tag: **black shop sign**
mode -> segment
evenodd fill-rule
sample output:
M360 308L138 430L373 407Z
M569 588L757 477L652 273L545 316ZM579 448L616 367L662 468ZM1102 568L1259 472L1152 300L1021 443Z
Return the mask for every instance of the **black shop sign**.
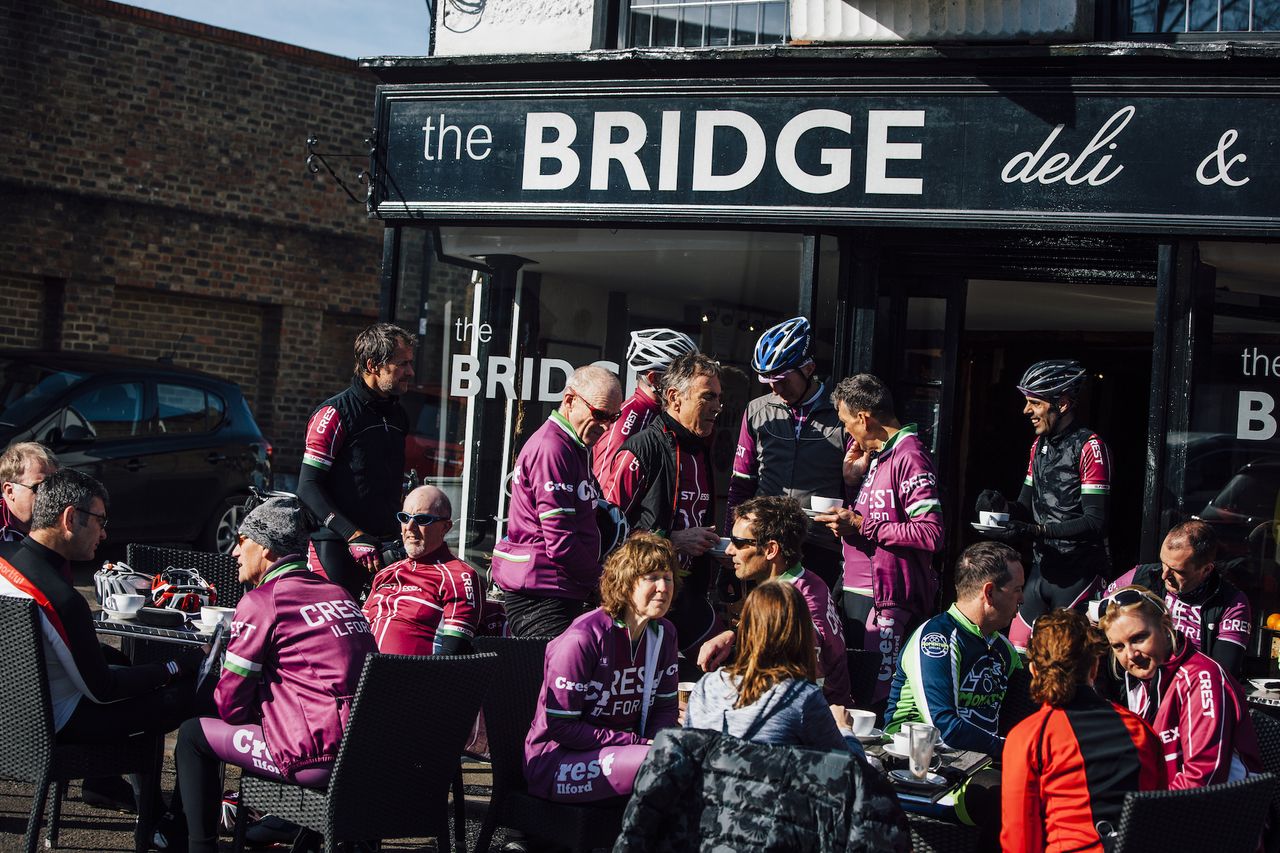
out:
M1034 228L1076 226L1133 231L1280 234L1280 88L1264 80L1198 85L1193 81L908 80L897 81L737 81L731 84L693 81L525 85L424 85L379 87L371 205L382 218L761 223L867 223Z

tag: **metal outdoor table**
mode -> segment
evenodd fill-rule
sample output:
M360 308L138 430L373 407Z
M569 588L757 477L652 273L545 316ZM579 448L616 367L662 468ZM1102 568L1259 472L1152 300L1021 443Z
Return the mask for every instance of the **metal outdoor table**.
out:
M955 772L958 764L964 768L959 774L959 778L950 787L927 790L922 790L890 780L905 811L934 818L946 818L953 814L957 794L964 782L977 772L992 765L991 756L971 752L946 750L940 753L944 770L950 768ZM884 765L886 774L896 766L907 767L907 761L886 751L884 743L863 744L868 755L877 757Z
M135 619L114 619L104 612L99 612L94 615L95 630L98 634L116 636L139 641L146 641L191 646L202 646L212 638L212 630L207 630L202 627L194 627L189 623L180 627L160 627L146 624Z

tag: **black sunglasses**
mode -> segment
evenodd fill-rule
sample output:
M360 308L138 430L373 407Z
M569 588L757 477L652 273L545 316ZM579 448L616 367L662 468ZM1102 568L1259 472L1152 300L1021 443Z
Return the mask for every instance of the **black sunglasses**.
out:
M412 523L422 527L426 527L436 522L450 520L446 517L423 513L410 514L405 512L398 512L396 515L397 520L402 524L408 524Z
M731 536L729 537L732 546L739 549L748 546L756 546L759 544L757 539L751 538L746 538Z
M576 392L570 392L581 401L589 410L593 419L598 422L612 424L619 420L622 415L621 411L615 413L611 413L594 407L584 398Z

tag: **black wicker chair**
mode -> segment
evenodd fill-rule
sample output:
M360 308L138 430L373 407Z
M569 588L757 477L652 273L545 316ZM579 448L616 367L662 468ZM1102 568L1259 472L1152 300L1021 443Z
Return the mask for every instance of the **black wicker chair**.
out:
M978 841L980 830L976 827L928 817L908 812L907 816L911 835L913 853L970 853L977 850Z
M375 841L424 835L436 837L439 850L450 851L448 791L481 701L497 672L497 658L493 655L423 657L373 654L366 659L351 714L327 790L308 789L257 777L247 770L242 775L233 849L243 851L247 809L258 808L324 835L326 853L336 853L339 841ZM419 739L408 725L425 715L430 719L431 737Z
M498 653L497 688L485 698L484 709L493 773L491 798L476 846L477 853L487 853L495 828L499 825L524 832L538 840L581 852L600 847L611 848L620 832L625 803L602 805L577 805L553 802L527 794L524 772L524 740L531 727L542 682L546 638L506 638L476 637L476 651Z
M1025 665L1010 674L1005 695L999 711L998 730L1001 735L1007 735L1015 725L1038 710L1040 705L1032 700L1030 693L1030 684L1031 678L1029 668Z
M138 773L142 784L139 821L135 830L135 850L147 851L156 814L163 735L136 735L110 744L59 744L54 733L50 692L46 677L43 645L36 604L28 599L0 597L0 777L36 786L25 838L26 853L36 853L39 828L52 786L54 796L50 810L47 846L56 848L61 804L69 780Z
M1265 771L1280 778L1280 720L1254 707L1249 713L1256 732ZM1280 853L1280 784L1272 794L1269 812L1270 819L1264 846L1267 853Z
M1207 850L1222 853L1250 853L1257 849L1277 779L1272 774L1264 773L1240 781L1184 790L1131 793L1126 796L1115 839L1114 853L1202 853Z
M131 568L141 573L154 575L170 567L196 570L205 580L214 585L217 592L217 602L220 606L235 607L245 591L238 579L238 563L232 555L213 552L175 549L132 543L127 546L126 561Z

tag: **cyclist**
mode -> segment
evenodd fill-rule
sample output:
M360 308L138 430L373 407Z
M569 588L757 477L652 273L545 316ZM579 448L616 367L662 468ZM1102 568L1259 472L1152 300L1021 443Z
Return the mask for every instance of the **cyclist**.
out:
M349 387L321 404L309 419L297 495L322 525L311 537L309 566L357 597L373 572L380 568L380 542L395 538L404 480L404 445L409 426L407 414L397 401L413 380L415 336L392 323L376 323L361 331L354 342L355 372Z
M11 542L21 541L27 534L34 505L36 489L45 477L57 470L59 466L56 456L44 446L35 442L19 442L8 447L0 456L0 541Z
M1004 532L993 537L1008 541L1031 541L1032 559L1020 612L1010 629L1010 639L1020 651L1025 650L1033 622L1042 614L1057 608L1082 610L1101 587L1111 568L1106 538L1109 503L1111 462L1108 449L1098 435L1076 421L1076 402L1088 373L1076 360L1045 360L1029 367L1016 387L1026 400L1024 411L1035 431L1026 478L1016 503L1009 505L1002 494L990 489L979 494L978 511L1008 511L1011 516Z
M811 355L812 339L809 320L796 316L765 331L757 341L751 364L761 383L769 385L771 393L750 401L744 413L727 499L725 533L730 533L736 505L754 496L786 496L795 498L806 508L813 495L838 498L845 494L842 470L845 453L844 430L824 384L813 377L817 367ZM803 546L803 566L818 575L831 590L840 588L840 543L821 525L810 523Z
M698 351L697 345L687 335L668 328L654 328L632 332L626 356L627 364L636 373L636 389L623 405L620 419L593 448L592 469L599 483L604 485L610 482L614 473L614 461L617 451L628 438L638 433L654 419L662 409L658 388L661 378L675 359L682 355Z

